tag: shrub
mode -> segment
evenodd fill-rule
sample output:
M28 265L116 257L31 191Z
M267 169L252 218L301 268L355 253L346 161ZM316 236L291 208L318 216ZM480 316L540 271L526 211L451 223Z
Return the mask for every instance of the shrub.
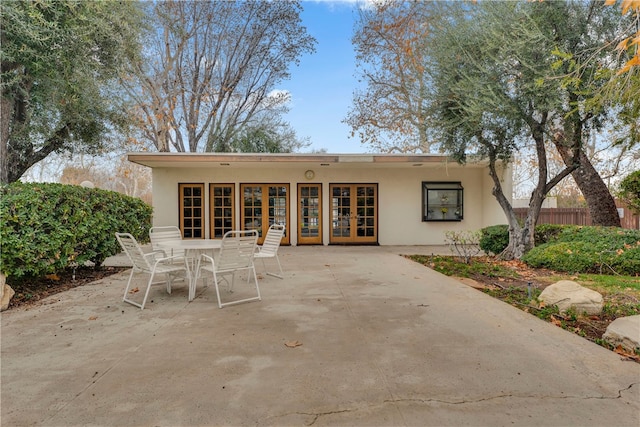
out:
M566 229L576 227L576 226L556 224L540 224L535 227L534 236L536 246L556 240L561 233Z
M546 243L537 246L527 253L521 260L533 267L542 267L565 272L595 273L606 272L608 267L617 273L621 274L636 275L640 274L640 230L627 230L613 227L579 226L564 226L555 238Z
M546 268L558 271L571 272L569 273L586 272L599 261L599 257L595 252L591 250L588 244L584 242L574 241L576 242L562 242L547 244L533 248L522 259L527 265L537 268Z
M479 247L486 253L495 255L499 254L508 246L509 240L508 225L494 225L481 229L481 236L479 240Z
M0 213L2 220L0 227L0 238L2 245L0 256L0 271L13 280L29 277L39 277L61 271L75 263L81 265L91 260L98 266L108 257L117 253L120 249L114 235L117 231L130 233L143 242L148 241L148 232L151 222L152 208L140 200L110 191L58 184L34 184L14 183L1 188Z
M454 231L450 230L445 232L445 236L452 252L460 257L466 264L470 264L471 258L480 252L479 243L481 232L468 230L460 231Z

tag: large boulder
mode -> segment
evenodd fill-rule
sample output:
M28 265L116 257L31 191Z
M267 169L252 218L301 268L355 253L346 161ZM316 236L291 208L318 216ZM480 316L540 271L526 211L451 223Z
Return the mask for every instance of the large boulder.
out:
M545 288L540 295L538 299L549 305L556 305L561 313L563 313L572 308L578 314L596 315L601 313L603 305L603 298L600 293L584 287L575 282L567 280L561 280Z
M0 273L0 311L4 311L8 308L11 298L14 296L15 292L6 282L6 276Z
M612 323L610 323L603 335L603 339L609 343L617 347L619 345L632 352L640 348L640 315L635 315L633 316L623 317L615 319Z

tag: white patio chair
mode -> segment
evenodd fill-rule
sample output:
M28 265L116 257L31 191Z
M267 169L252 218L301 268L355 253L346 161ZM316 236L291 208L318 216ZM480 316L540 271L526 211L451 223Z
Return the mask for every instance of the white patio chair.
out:
M247 230L243 231L230 231L225 234L222 240L221 247L215 259L208 255L202 254L198 262L195 282L203 272L212 272L219 308L229 305L258 300L261 300L259 287L254 265L254 256L256 249L258 234L256 230ZM249 279L253 274L257 296L228 301L223 303L220 294L220 281L225 280L229 285L228 292L232 292L235 279L235 273L245 271L249 274ZM232 275L230 285L226 276Z
M184 257L185 255L184 250L178 249L172 249L170 253L166 253L166 248L161 247L158 243L175 240L182 240L182 234L180 230L177 226L160 226L156 227L152 227L149 231L149 235L153 250L156 251L164 251L166 256L175 256Z
M263 243L263 245L258 247L254 258L262 260L263 265L266 274L283 279L283 271L278 256L278 251L280 244L285 232L285 226L280 224L272 224L269 228ZM279 268L280 274L271 273L266 270L265 258L275 258Z
M144 309L149 293L151 286L157 284L165 282L153 282L154 277L158 274L166 274L166 288L168 293L171 293L171 285L175 276L184 273L186 278L189 273L188 266L185 259L177 256L171 257L165 257L163 252L153 252L145 254L135 238L130 233L115 233L117 239L122 248L132 263L132 269L124 292L123 301ZM144 273L149 274L149 278L142 302L139 303L130 299L129 294L131 290L132 279L135 273ZM181 260L181 263L171 263L175 260Z

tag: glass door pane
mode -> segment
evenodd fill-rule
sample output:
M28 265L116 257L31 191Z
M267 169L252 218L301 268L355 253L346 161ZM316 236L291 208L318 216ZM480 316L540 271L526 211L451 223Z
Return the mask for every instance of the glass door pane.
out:
M244 186L243 191L243 230L257 230L260 238L262 235L262 186Z
M351 186L346 185L342 186L334 185L331 190L332 198L332 202L331 207L332 211L331 226L331 231L332 241L338 242L343 241L349 241L351 236Z
M234 184L210 184L210 215L211 219L210 230L211 238L222 238L226 232L235 229L234 194Z
M332 184L330 188L331 198L331 230L330 237L332 243L377 243L377 184Z
M298 198L299 202L298 221L298 244L322 244L322 228L321 211L322 207L321 198L321 184L304 184L298 186Z
M358 186L356 191L358 195L357 200L356 212L357 230L357 236L370 238L375 237L377 228L376 223L376 207L375 186Z
M278 224L287 226L287 186L269 186L268 190L269 194L269 209L268 226L274 224Z
M257 230L259 235L258 243L262 244L270 225L275 224L280 224L288 226L289 185L284 184L242 184L240 190L242 194L240 210L241 214L241 226L243 230ZM285 230L285 235L282 240L282 244L289 244L288 230Z
M180 200L179 214L181 231L184 238L204 238L204 203L203 196L204 184L179 184Z

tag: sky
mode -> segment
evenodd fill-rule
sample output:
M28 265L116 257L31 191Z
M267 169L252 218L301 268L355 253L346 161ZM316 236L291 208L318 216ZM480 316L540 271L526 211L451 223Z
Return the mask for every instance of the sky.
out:
M302 24L317 41L315 53L301 56L300 64L291 68L291 79L281 83L278 88L290 92L292 98L289 113L284 117L295 130L299 138L308 138L312 145L300 151L307 152L324 149L331 153L362 153L372 151L369 147L362 145L358 137L350 137L351 128L342 122L346 117L352 102L353 91L359 85L355 76L355 53L351 41L358 3L354 1L328 1L303 1Z

